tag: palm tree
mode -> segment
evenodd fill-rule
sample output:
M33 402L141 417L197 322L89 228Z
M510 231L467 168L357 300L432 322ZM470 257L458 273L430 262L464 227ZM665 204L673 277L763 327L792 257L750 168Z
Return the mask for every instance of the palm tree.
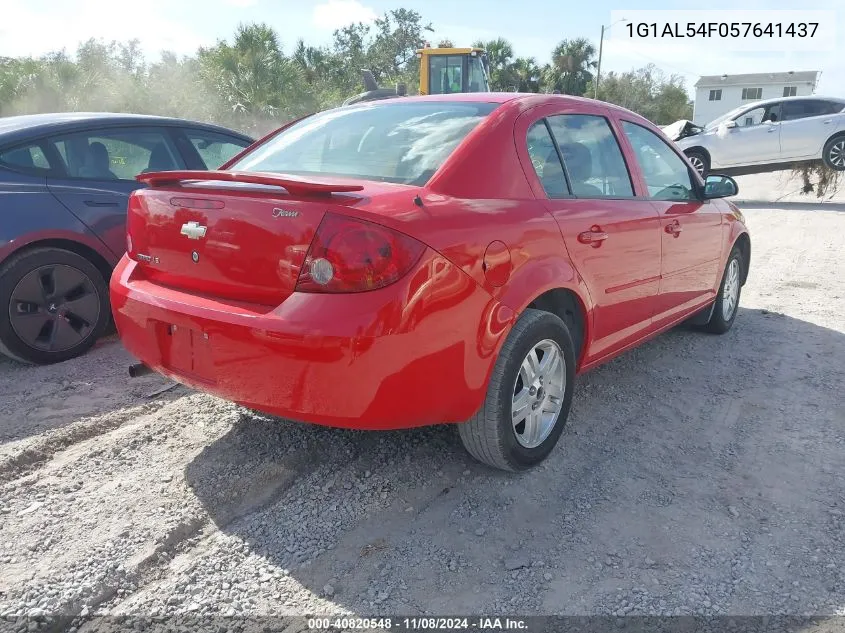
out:
M517 92L538 92L540 86L541 70L536 62L535 58L528 58L522 57L516 59L512 66L512 73L517 85Z
M515 79L512 67L514 56L514 51L512 45L502 37L487 42L477 41L472 46L486 49L490 79L490 88L494 91L506 91L514 89Z
M546 87L567 94L583 95L589 82L593 80L592 69L596 67L596 48L585 38L579 38L572 40L563 40L555 48L552 53L552 63L545 68L545 78Z
M308 108L300 97L304 92L304 72L298 65L284 56L277 34L271 27L265 24L238 25L232 46L224 41L209 49L200 49L199 54L204 76L213 84L235 112L242 112L270 117L297 114Z
M328 72L327 58L328 56L325 50L311 46L306 46L303 40L299 39L293 55L293 61L301 70L304 74L306 80L309 84L313 84L319 80L325 78Z

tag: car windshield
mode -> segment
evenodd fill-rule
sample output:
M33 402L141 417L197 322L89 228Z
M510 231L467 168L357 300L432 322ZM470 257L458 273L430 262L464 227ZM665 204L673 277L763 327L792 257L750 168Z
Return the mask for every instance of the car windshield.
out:
M279 172L296 175L338 176L419 185L425 184L459 144L499 104L475 102L381 102L334 109L317 114L297 123L241 158L228 168L233 170L246 171Z

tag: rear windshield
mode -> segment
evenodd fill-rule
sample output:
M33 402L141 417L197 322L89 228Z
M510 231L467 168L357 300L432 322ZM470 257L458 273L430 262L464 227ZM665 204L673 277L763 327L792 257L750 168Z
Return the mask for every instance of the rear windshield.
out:
M297 175L330 175L418 185L424 185L464 138L499 104L471 102L380 102L340 108L319 113L295 124L231 165L229 170L279 172Z

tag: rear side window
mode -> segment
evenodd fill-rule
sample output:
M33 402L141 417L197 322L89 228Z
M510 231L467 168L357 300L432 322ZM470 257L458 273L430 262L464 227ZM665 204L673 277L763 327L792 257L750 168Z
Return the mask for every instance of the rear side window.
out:
M845 109L845 103L841 102L831 101L822 101L824 107L823 114L827 115L831 114L842 113Z
M233 170L275 172L305 175L329 175L419 185L425 184L461 142L499 104L485 103L418 102L414 103L374 103L361 106L345 107L317 114L297 123L242 157L229 168Z
M804 100L784 102L783 109L783 120L786 121L818 116L826 116L841 111L844 104L836 104L833 102L821 100Z
M186 135L200 156L207 169L214 171L250 144L235 138L208 131L185 130Z
M606 118L595 115L567 114L548 117L549 126L561 152L572 192L575 196L589 198L618 197L630 197L634 196L632 183L619 145Z
M0 151L0 163L14 170L30 173L36 173L49 171L51 167L49 162L38 144L7 149Z
M560 158L544 119L531 125L527 135L527 148L534 169L547 195L551 198L567 197L569 194L563 169Z
M65 163L69 177L96 180L134 180L138 174L150 171L166 171L184 168L184 163L166 134L158 130L142 129L123 129L119 130L100 130L53 138L51 141Z

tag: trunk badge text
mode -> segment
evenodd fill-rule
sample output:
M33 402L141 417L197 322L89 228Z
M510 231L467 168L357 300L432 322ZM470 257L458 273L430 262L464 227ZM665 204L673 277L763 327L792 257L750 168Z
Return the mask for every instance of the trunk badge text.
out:
M289 217L297 217L299 214L299 211L287 210L279 208L273 208L272 214L274 218Z
M158 264L160 261L158 257L154 257L146 254L136 253L136 258L141 261Z
M180 233L188 238L198 240L206 236L207 227L199 224L193 220L182 225Z

